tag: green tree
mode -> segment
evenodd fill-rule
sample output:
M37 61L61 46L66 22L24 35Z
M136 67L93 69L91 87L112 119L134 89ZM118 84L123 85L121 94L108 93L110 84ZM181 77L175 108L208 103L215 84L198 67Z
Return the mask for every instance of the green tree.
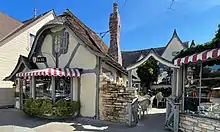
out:
M150 87L151 84L155 81L157 81L158 77L159 73L160 75L160 70L158 64L157 66L157 62L153 59L151 58L150 57L147 61L140 66L138 67L137 74L141 81L141 87L143 88L143 92L147 93L147 91Z

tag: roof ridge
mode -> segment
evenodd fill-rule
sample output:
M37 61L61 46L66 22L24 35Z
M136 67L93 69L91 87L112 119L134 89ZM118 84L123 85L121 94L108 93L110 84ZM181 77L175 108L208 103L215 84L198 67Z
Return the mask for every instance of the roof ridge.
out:
M95 39L99 39L97 40L101 42L99 43L102 43L103 46L103 44L107 47L108 47L104 42L92 29L87 26L77 17L68 9L65 9L67 10L63 13L65 14L65 13L69 15L70 15L73 20L74 21L82 28L84 28L82 29L86 31L85 32L91 39L93 44L94 43L95 43L94 47L95 45L100 51L104 53L104 52L100 46L99 44L95 44L98 42L94 41L94 39L93 37L97 37ZM89 32L93 33L91 34L91 36ZM67 20L69 21L68 18Z
M52 10L48 11L44 13L43 12L40 16L39 14L36 18L33 18L28 21L24 23L20 26L8 34L3 38L0 40L0 42L2 42L8 38L12 35L16 33L16 31L19 31L27 26L31 24L40 18L51 12ZM5 44L1 44L0 46L4 45Z
M150 48L143 49L133 50L126 50L128 51L125 50L120 51L122 52L139 52L152 49L156 49L165 48L165 46L160 46L162 47Z
M176 28L175 28L173 32L172 36L165 47L165 49L163 53L165 52L168 46L174 38L175 36L179 42L180 42L183 47L185 46L182 45L183 43L178 34Z
M84 28L83 26L84 26L94 33L96 34L92 29L87 26L75 15L67 8L65 12L63 13L66 13L70 15L74 18L78 20L79 21L81 22L79 23L76 21L80 26Z
M52 11L54 12L54 9L51 9L51 10L44 12L40 14L35 17L32 17L21 22L24 23L25 23L29 21L37 18L43 16Z
M5 14L3 15L7 16L12 19L15 20L20 23L23 24L20 20L16 19L13 17L1 11L0 12L0 13Z

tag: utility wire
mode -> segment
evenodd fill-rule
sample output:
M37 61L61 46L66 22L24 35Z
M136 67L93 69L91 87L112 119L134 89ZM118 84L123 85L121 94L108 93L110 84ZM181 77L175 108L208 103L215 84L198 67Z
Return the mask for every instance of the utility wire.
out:
M105 35L109 33L110 31L111 30L106 30L108 31L100 32L95 33L98 34L101 38L102 40L105 36ZM125 7L128 0L124 0L124 3L121 8L122 9ZM117 2L117 0L114 0L114 2Z
M173 10L175 9L172 8L175 1L176 0L172 0L170 5L168 9Z
M98 34L101 38L102 40L106 34L110 32L110 30L108 30L104 32L95 33Z

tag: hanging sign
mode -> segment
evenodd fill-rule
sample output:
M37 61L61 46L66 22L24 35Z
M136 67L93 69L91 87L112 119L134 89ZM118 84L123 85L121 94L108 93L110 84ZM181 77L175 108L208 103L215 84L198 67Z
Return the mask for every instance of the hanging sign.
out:
M46 58L47 57L33 57L33 62L36 63L43 63L47 61Z

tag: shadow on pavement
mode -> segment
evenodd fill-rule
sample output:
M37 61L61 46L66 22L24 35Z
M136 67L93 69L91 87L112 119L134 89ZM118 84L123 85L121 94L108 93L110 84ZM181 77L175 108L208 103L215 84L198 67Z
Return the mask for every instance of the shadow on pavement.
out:
M22 112L18 110L14 109L0 109L0 126L11 125L19 126L24 127L33 128L50 122L50 120L41 119L28 116Z
M57 121L51 120L42 119L38 118L30 117L26 115L22 112L18 110L14 109L0 109L0 126L6 126L10 125L14 126L25 127L36 130L36 132L42 132L53 129L67 132L80 131L93 131L97 132L101 131L114 132L125 132L123 131L130 132L161 132L167 132L164 127L165 115L164 113L158 113L150 114L146 115L143 119L141 119L136 127L128 127L127 125L123 124L112 123L112 122L96 120L91 118L82 118L82 117L74 119L62 120Z

